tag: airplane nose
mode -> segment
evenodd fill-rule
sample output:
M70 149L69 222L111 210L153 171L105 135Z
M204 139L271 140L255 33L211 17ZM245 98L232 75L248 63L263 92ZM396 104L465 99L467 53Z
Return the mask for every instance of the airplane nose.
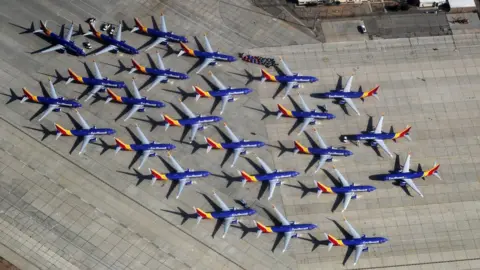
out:
M311 79L311 82L317 82L318 80L318 79L314 77L314 78Z
M170 150L172 150L176 148L176 146L172 144L173 145L169 145L168 148Z
M263 142L258 142L257 146L260 147L266 146L265 145L265 143Z
M301 173L298 172L294 172L294 176L297 176Z
M335 115L331 114L328 116L328 119L334 119L337 117Z
M116 132L116 131L112 129L110 130L109 130L108 134L115 134Z
M382 243L384 243L388 241L388 238L382 238Z
M318 226L315 224L311 224L310 229L312 230L317 228Z
M216 122L222 121L223 118L218 116L216 116L215 119Z
M349 156L353 155L353 152L352 151L348 151L347 149L347 155Z
M256 214L256 210L252 209L250 209L249 213L248 211L249 215L253 215Z

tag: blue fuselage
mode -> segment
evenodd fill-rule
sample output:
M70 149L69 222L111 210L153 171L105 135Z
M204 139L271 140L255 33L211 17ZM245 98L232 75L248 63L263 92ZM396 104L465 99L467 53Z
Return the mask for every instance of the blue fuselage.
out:
M308 231L317 228L317 225L313 224L307 224L296 224L286 225L272 226L270 227L272 231L272 232L281 233L296 231Z
M384 243L388 241L388 239L383 237L364 237L360 238L348 239L343 239L340 241L344 242L342 243L348 246L355 246L365 244L380 244Z
M189 77L187 74L179 72L171 71L170 69L162 70L164 69L149 68L145 68L146 73L157 76L167 76L168 78L172 78L182 80L188 79Z
M125 97L121 97L121 102L128 105L141 105L149 107L153 107L158 108L165 107L165 104L162 102L161 101L149 100L144 97L145 98L139 98L141 99L135 98Z
M185 119L181 119L177 121L183 126L198 124L201 124L210 123L222 121L222 117L216 116L202 116L198 117L191 118Z
M383 133L383 132L378 134L371 132L373 133L357 134L349 135L345 135L345 137L346 137L350 140L356 141L365 140L369 141L377 139L382 140L394 139L396 134L397 133Z
M412 179L419 178L424 176L424 172L422 171L418 172L410 172L404 173L402 172L389 174L379 175L378 177L379 179L384 181L393 180Z
M350 151L345 149L339 149L331 147L327 148L317 148L309 147L308 150L310 154L315 155L321 155L340 156L349 156L354 154Z
M257 212L253 209L248 208L246 209L234 209L227 211L221 211L209 212L209 214L211 214L213 218L218 219L222 219L229 218L233 217L233 218L237 217L246 216L250 216L255 214Z
M119 49L127 53L132 54L138 54L139 52L137 49L129 45L124 41L120 41L116 40L116 39L104 34L100 34L100 40L110 45L114 45Z
M260 148L264 146L265 144L264 142L258 141L248 141L242 140L238 142L222 143L221 142L221 146L225 149L229 149L246 148Z
M126 84L125 83L120 81L116 81L105 79L101 79L85 77L82 77L82 81L81 83L94 86L96 85L100 85L106 88L125 88L126 86Z
M334 193L338 194L342 194L352 192L370 192L376 190L376 188L372 186L366 185L352 185L354 186L340 187L331 187L331 189Z
M75 45L76 44L72 41L68 41L63 38L52 32L48 35L54 43L62 45L68 50L72 52L77 55L84 56L86 56L86 54L83 49L82 49Z
M207 52L195 50L193 50L194 54L195 57L202 58L212 58L216 60L224 61L228 62L232 62L236 61L236 58L234 56L223 54L216 52Z
M328 113L312 111L311 112L299 111L291 111L293 117L298 118L304 118L323 119L329 119L327 120L334 119L335 117L335 115Z
M213 97L221 97L231 95L245 95L251 93L253 90L249 88L229 88L231 89L226 89L211 91L207 92Z
M207 177L211 174L207 171L194 171L186 170L185 172L179 173L167 173L166 176L169 180L176 181L187 178L202 178Z
M150 143L148 144L132 144L128 145L133 149L131 150L138 151L157 150L172 150L176 148L176 146L172 144L166 144L154 143Z
M261 181L269 181L275 179L290 178L298 176L301 173L294 171L286 171L278 172L279 171L271 173L255 175L256 180Z
M319 80L316 77L312 76L291 75L276 75L275 78L277 82L286 83L292 82L301 83L313 83Z
M70 131L73 136L77 136L81 137L89 135L111 135L116 133L117 132L113 129L107 128L91 128L89 129L78 129L70 130Z
M38 102L43 104L50 105L56 105L64 107L68 107L77 108L82 107L82 104L73 100L69 100L62 97L57 98L43 97L37 96L37 98Z
M361 98L364 94L364 92L350 92L338 91L334 90L329 92L319 94L319 97L324 98L336 98L340 99L347 98Z

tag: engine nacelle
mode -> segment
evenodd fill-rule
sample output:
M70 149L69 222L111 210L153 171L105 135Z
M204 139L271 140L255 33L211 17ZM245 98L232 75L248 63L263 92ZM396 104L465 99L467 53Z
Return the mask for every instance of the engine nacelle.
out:
M356 194L352 196L351 199L357 199L357 195Z
M145 108L141 108L137 110L139 111L137 112L143 112L141 113L145 112Z
M157 153L153 152L154 153L149 154L149 157L153 157L157 156Z
M247 154L247 150L245 150L241 152L240 155L246 155Z
M342 99L341 98L338 102L338 104L342 105L346 104L346 101Z
M368 252L369 248L367 247L366 246L363 250L364 252Z
M165 80L161 80L161 83L167 83L168 81L168 79L163 79Z
M310 123L309 121L309 125L316 125L316 121L311 121Z
M106 87L102 87L98 92L104 93L105 91L106 93Z
M408 184L404 181L402 179L400 182L399 180L399 185L402 187L404 187Z
M232 97L231 96L228 100L228 102L233 102L236 100Z
M278 182L277 181L276 186L281 186L282 184L282 182Z
M290 225L296 225L298 223L295 221L290 221Z
M230 223L236 225L240 222L236 219L235 219Z
M298 236L297 232L296 234L295 232L292 236L292 238L297 238Z
M90 139L89 143L90 142L96 142L97 140L97 138L93 137L95 138Z
M56 112L60 112L61 110L61 108L56 108L52 111Z
M372 141L368 144L370 144L370 146L375 147L379 144L375 141Z
M332 162L333 160L333 158L329 158L325 161L328 162Z
M217 65L217 62L215 61L208 64L211 66L213 66Z
M299 84L295 84L292 88L299 88Z
M205 129L206 127L205 126L201 126L197 129L200 131L206 130Z
M188 185L186 186L191 185L193 184L193 181L192 180L188 180L188 182L187 180L185 185Z

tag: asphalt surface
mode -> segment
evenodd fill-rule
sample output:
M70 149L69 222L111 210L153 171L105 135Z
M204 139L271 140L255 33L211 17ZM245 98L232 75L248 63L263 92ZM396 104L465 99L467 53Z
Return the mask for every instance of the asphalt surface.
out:
M77 155L79 148L73 149L74 138L63 137L57 140L45 130L53 131L55 122L68 128L73 126L67 111L51 114L40 124L30 119L41 106L34 104L21 104L10 97L12 91L20 96L22 86L37 94L42 92L39 81L46 85L49 76L56 81L57 94L71 98L79 97L87 87L73 83L66 86L60 77L66 77L68 66L83 76L87 74L83 61L91 68L91 56L83 59L57 53L29 54L50 44L33 34L19 34L32 20L49 19L48 26L58 32L60 24L73 20L77 23L93 15L99 22L124 20L131 26L134 15L150 26L149 16L165 12L169 30L187 35L190 40L207 32L213 47L230 54L247 51L253 54L284 57L293 71L319 76L320 82L299 89L312 109L324 103L338 118L317 126L327 144L340 145L338 136L363 131L371 115L375 125L380 113L385 113L384 131L389 131L391 124L396 131L412 124L412 141L386 142L392 151L399 154L401 163L408 151L412 151L412 169L420 163L425 170L437 160L443 180L432 177L415 181L426 196L408 195L398 186L368 179L374 174L385 173L392 168L396 160L378 156L367 146L346 145L356 155L334 163L351 182L375 185L378 189L351 203L345 215L360 233L388 237L389 243L370 247L357 264L357 268L462 269L478 266L478 175L478 96L473 89L479 84L477 66L479 62L478 40L473 36L449 37L285 46L293 43L306 44L316 42L311 37L265 15L244 1L240 8L225 2L199 1L136 2L126 1L99 6L93 2L72 2L59 6L50 6L32 1L28 5L12 3L0 11L2 103L9 103L0 108L0 182L0 255L15 262L22 269L249 269L339 269L345 257L346 249L337 247L328 253L324 244L323 231L341 237L342 233L331 219L343 225L341 213L331 211L335 198L324 193L319 199L310 190L315 179L329 185L331 181L323 170L313 175L314 167L303 173L311 157L280 152L279 141L287 148L293 147L293 139L309 144L305 135L288 134L294 123L291 119L276 120L272 115L263 120L262 104L276 113L276 102L293 109L290 99L272 98L278 86L274 83L251 81L247 74L259 75L259 66L239 62L222 64L211 69L226 85L243 86L246 82L255 92L229 105L222 116L240 138L267 141L271 146L253 151L275 169L301 171L302 175L278 187L272 201L266 201L267 194L259 194L260 185L248 183L244 189L237 181L237 168L255 174L255 167L242 157L233 169L229 160L220 168L225 152L213 150L206 155L203 135L222 141L221 135L214 126L196 135L199 146L179 142L184 128L170 127L167 132L160 124L160 112L180 117L171 104L160 110L152 109L126 122L115 120L123 110L123 105L98 101L84 104L81 112L91 126L116 128L118 137L128 142L134 141L127 129L138 123L148 138L161 142L174 142L178 148L172 153L184 168L210 170L214 175L186 188L179 200L169 195L170 183L150 186L147 167L168 173L169 169L158 157L150 158L139 173L128 167L135 155L124 151L115 156L109 145L114 145L113 137L103 137L105 144L89 145L84 156ZM254 218L243 218L244 229L232 227L224 240L215 229L215 222L204 220L197 227L195 219L190 219L194 206L210 211L214 209L207 198L215 189L228 205L239 207L234 200L243 199L259 213ZM252 219L271 225L268 213L273 202L293 221L318 223L318 229L291 241L290 249L282 254L283 241L273 250L275 235L266 235L255 239ZM337 83L338 74L344 76L355 74L353 89L368 89L380 83L380 100L355 101L363 116L347 116L339 106L327 101L310 98L309 94L333 89ZM144 95L175 105L182 92L191 93L191 86L197 84L209 90L209 85L204 78L191 72L191 80L160 85ZM132 76L122 69L120 63L130 68L130 56L106 54L96 58L103 75L130 83ZM195 65L196 60L185 56L179 58L159 46L166 67L185 72ZM187 98L185 102L195 113L210 114L213 101ZM140 48L149 38L125 31L122 37L130 44ZM148 66L148 56L143 52L134 58ZM138 85L142 86L149 77L135 74ZM95 49L101 46L95 41L91 41ZM77 44L86 39L78 36ZM345 267L351 268L351 257ZM212 113L218 116L219 106Z

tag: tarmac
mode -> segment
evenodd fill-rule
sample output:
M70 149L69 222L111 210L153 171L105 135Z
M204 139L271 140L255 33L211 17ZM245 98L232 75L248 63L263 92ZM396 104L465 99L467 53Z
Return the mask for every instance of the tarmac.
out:
M394 167L395 160L364 145L345 145L354 155L333 163L350 182L377 186L377 190L351 202L344 214L361 234L387 237L390 241L381 245L370 245L370 251L364 253L355 269L470 269L479 266L480 231L478 198L479 138L479 95L475 90L480 83L480 42L476 35L464 35L319 44L315 39L243 1L232 5L225 1L124 1L99 6L95 1L77 1L51 7L33 0L27 4L12 3L0 11L1 47L0 79L2 83L0 115L0 255L22 269L316 269L353 268L351 256L343 267L347 248L335 247L328 253L323 233L327 232L341 238L342 215L338 209L332 212L336 197L325 193L318 199L313 189L313 179L332 186L331 163L314 175L315 166L304 172L312 157L290 153L295 139L309 146L306 135L296 135L298 128L290 132L295 120L265 116L263 106L276 113L277 102L293 109L292 101L281 92L273 99L278 83L256 81L260 66L241 62L223 63L210 69L227 85L234 87L248 84L255 92L228 105L222 116L239 138L267 141L269 147L252 150L274 169L301 171L300 177L285 181L269 202L256 183L240 184L237 169L256 174L256 168L245 158L240 158L234 168L230 168L232 157L221 167L225 153L218 149L206 154L203 135L221 141L222 137L215 126L197 134L197 144L180 143L183 128L170 127L166 132L160 124L162 112L179 118L174 106L183 92L191 93L192 84L210 89L207 80L191 71L191 80L162 84L144 95L167 102L167 108L137 113L130 121L114 120L122 113L123 105L103 102L102 98L83 104L82 114L91 126L116 128L118 137L127 142L134 142L129 131L137 122L150 140L176 143L177 149L172 153L184 168L209 170L212 176L186 188L177 201L169 183L150 185L149 167L161 172L169 172L164 153L149 159L140 171L134 171L138 163L130 165L135 154L123 151L114 156L113 137L104 137L95 145L89 144L84 155L78 156L79 147L73 148L75 138L53 138L54 123L73 128L68 111L51 114L40 123L30 119L41 107L36 104L22 104L10 97L12 91L20 97L23 86L40 95L50 76L55 82L57 93L68 98L79 97L87 87L73 83L66 86L61 77L67 77L67 67L86 77L84 62L92 69L91 60L96 60L103 75L124 81L130 86L132 77L121 66L130 67L130 55L107 53L98 57L77 58L67 54L29 54L50 44L33 34L19 34L33 21L49 19L48 26L57 33L60 25L72 20L77 24L89 17L96 17L98 22L124 20L131 26L134 15L150 26L150 16L165 13L169 30L188 36L192 48L198 47L193 38L207 31L213 48L231 54L242 52L271 57L283 56L292 71L317 76L321 81L298 89L312 109L324 104L337 118L316 126L327 145L340 146L339 135L364 131L371 115L374 126L381 114L385 114L384 131L412 126L411 142L404 139L386 143L402 164L408 152L412 152L412 170L419 164L425 170L438 161L443 181L433 177L415 181L426 197L408 193L391 183L371 180L372 175L386 173ZM212 190L216 191L229 206L240 206L234 201L243 199L258 212L256 216L242 219L242 225L232 227L223 240L214 221L204 220L197 227L192 206L211 212L214 208L209 201ZM275 247L275 235L264 235L257 240L252 219L274 225L268 214L272 203L279 207L290 220L317 224L319 228L292 240L287 251L282 253L283 240ZM363 102L354 100L362 115L346 115L340 106L309 95L334 89L341 75L344 83L349 75L355 75L352 88L366 90L380 84L379 100L368 98ZM197 60L186 56L177 57L170 51L159 47L166 66L178 71L189 71ZM189 96L185 102L196 114L211 114L213 100L202 99L197 102ZM122 37L132 46L141 47L149 38L126 30ZM149 77L139 74L134 75L141 89ZM148 66L149 58L143 52L134 59ZM80 44L86 39L78 35L75 39ZM94 50L102 45L93 39ZM292 99L298 102L296 91L292 91ZM218 105L212 115L218 115Z

